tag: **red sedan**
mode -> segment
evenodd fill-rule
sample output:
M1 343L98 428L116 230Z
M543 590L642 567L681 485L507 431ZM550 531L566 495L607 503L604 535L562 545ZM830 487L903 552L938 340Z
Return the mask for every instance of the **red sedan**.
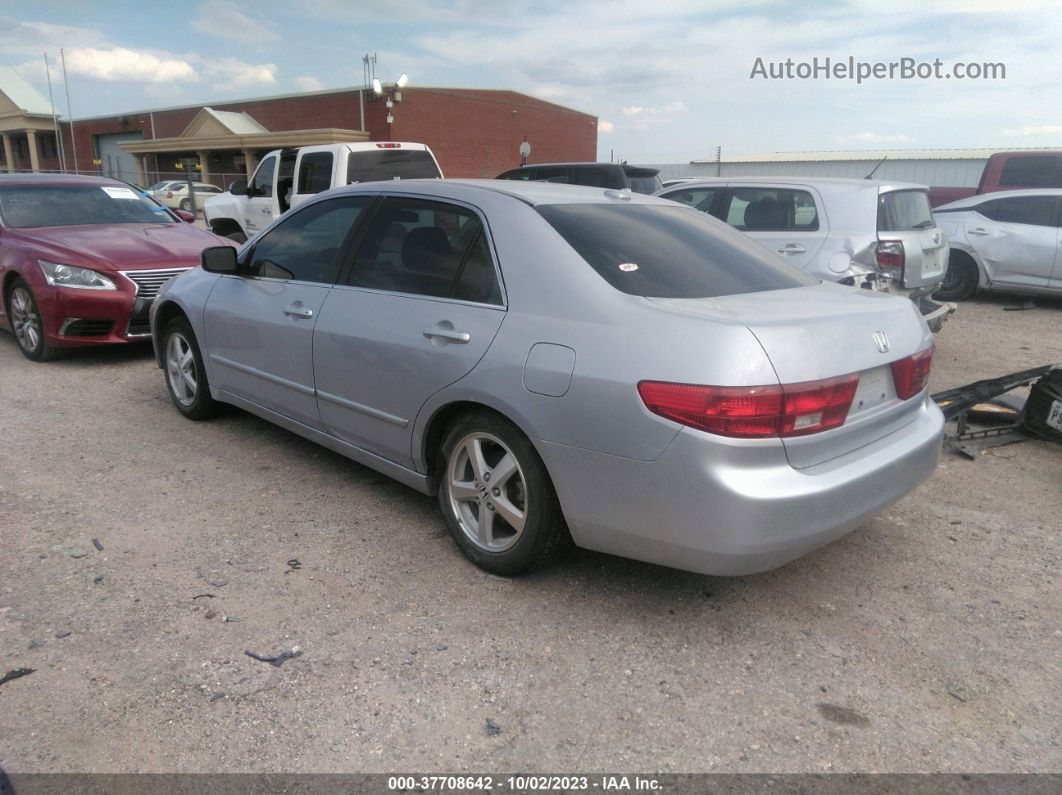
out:
M24 355L34 361L47 361L74 347L149 340L148 310L161 285L171 277L198 265L201 249L229 242L191 224L192 215L169 209L126 183L104 178L52 175L0 175L0 326L12 330Z

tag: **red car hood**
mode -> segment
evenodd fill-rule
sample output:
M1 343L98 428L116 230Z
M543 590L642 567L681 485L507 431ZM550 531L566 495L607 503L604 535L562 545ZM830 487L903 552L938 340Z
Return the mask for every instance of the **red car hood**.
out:
M187 223L168 224L139 224L79 225L18 230L17 234L33 247L38 257L72 265L91 267L98 270L121 270L195 266L199 264L201 251L209 246L232 245L232 241L220 237Z

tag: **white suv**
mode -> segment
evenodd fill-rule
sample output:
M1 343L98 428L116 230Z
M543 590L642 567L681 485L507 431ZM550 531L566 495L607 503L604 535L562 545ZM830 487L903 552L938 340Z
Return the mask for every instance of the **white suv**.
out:
M929 326L937 331L955 306L931 301L930 296L940 287L947 265L949 243L930 210L927 185L859 179L780 177L719 177L686 181L660 190L655 195L687 204L708 213L741 230L794 265L822 279L904 295L916 302Z

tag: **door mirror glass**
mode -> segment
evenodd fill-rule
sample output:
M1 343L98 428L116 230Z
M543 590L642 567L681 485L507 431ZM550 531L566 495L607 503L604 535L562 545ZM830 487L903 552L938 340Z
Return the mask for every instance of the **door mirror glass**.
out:
M201 267L207 272L223 274L235 274L237 270L237 250L230 246L217 246L204 249L201 254Z
M247 180L242 179L232 182L228 187L228 191L233 195L246 195L247 191Z

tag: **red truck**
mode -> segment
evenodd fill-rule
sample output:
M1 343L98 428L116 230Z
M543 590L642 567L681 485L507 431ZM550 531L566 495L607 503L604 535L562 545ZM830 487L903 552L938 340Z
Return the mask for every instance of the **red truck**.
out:
M974 195L999 191L1038 188L1062 188L1062 151L1032 151L996 153L990 156L983 171L977 188L945 187L930 187L929 194L930 205L934 207Z

